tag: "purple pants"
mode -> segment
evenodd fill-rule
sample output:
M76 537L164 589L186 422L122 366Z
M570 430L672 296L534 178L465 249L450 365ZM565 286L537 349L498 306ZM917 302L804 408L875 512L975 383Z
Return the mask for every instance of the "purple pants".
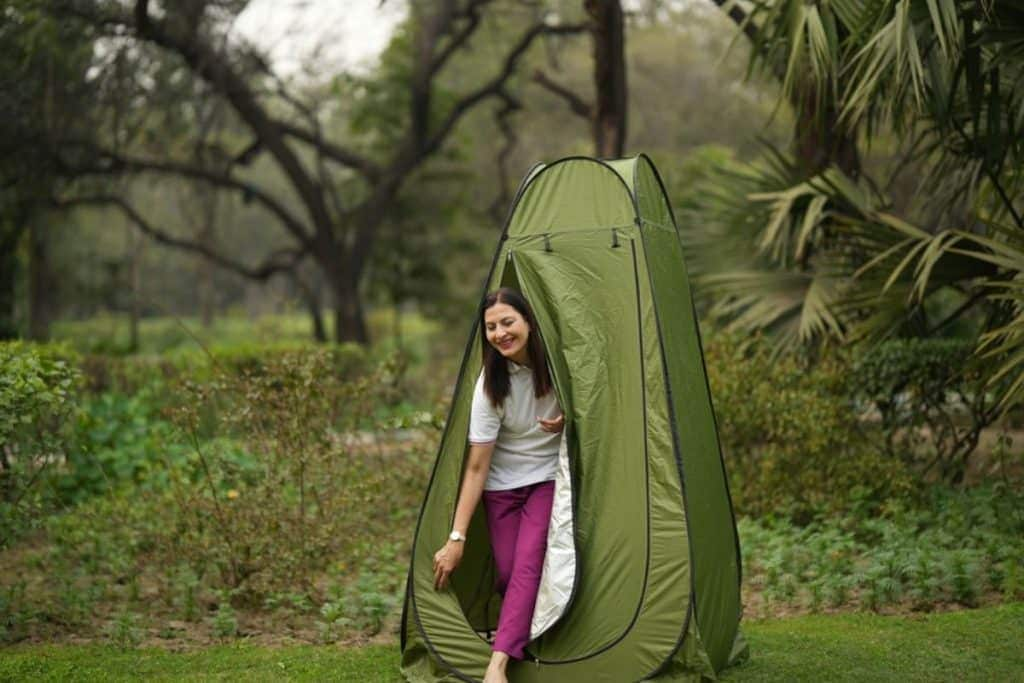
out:
M495 590L504 597L492 650L504 652L514 659L523 659L525 647L529 639L530 627L544 560L554 489L554 481L544 481L518 488L500 491L483 491L483 497L497 572Z

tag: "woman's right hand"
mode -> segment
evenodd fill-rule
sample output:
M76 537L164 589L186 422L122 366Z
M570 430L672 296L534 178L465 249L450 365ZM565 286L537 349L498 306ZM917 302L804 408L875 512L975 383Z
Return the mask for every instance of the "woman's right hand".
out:
M435 553L433 566L435 579L434 585L436 590L443 590L447 585L449 577L461 561L463 552L464 541L453 541L449 540L440 550Z

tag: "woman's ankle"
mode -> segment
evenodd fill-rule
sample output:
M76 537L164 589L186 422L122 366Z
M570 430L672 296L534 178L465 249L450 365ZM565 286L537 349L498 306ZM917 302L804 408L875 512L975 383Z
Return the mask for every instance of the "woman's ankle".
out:
M489 667L496 667L503 671L505 671L510 658L509 654L502 651L494 650L489 663Z

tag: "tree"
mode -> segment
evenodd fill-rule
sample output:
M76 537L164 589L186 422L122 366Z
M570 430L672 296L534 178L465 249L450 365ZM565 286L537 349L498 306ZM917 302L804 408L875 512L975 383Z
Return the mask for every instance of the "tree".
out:
M844 50L850 29L844 21L854 10L847 7L816 3L810 4L793 0L757 0L746 11L740 4L724 0L711 0L723 9L751 43L750 73L766 74L778 80L782 87L781 95L795 113L793 131L792 154L798 170L806 177L835 164L849 176L859 175L861 162L857 142L857 126L841 118L833 94L839 86L839 76L844 70L851 55Z
M734 225L730 245L756 244L745 268L736 262L716 270L709 250L692 244L705 290L718 300L717 314L742 328L787 328L782 338L788 345L832 339L868 343L894 336L925 337L942 335L954 321L971 320L976 341L973 368L982 371L981 391L992 391L1003 411L1024 401L1024 294L1019 286L1024 270L1024 180L1019 172L1024 156L1024 92L1018 85L1024 81L1024 10L1011 3L899 2L825 6L758 2L766 22L798 17L782 46L791 63L802 63L824 105L817 110L819 122L833 115L848 130L863 130L876 135L888 131L905 141L903 159L890 179L853 176L836 163L807 179L793 175L793 163L779 156L768 168L725 172L718 181L742 186L747 195L726 190L697 209L721 238ZM912 201L897 205L888 193L895 176L909 168L922 174ZM705 247L713 241L709 232L699 239ZM726 219L714 205L730 207Z
M293 270L300 261L309 257L323 273L333 295L336 339L367 342L361 287L364 270L388 208L412 173L443 147L463 118L486 101L512 101L507 85L524 55L540 36L572 34L583 30L579 25L549 23L543 16L527 24L510 44L493 75L477 86L444 98L438 84L443 71L471 41L493 0L414 2L408 27L409 93L398 144L383 151L327 138L318 106L291 91L252 46L241 44L229 31L230 21L246 3L226 0L196 0L155 9L147 0L137 0L130 9L121 3L78 0L50 0L47 4L57 17L72 18L102 30L133 56L156 57L179 67L199 82L191 87L224 102L252 138L230 152L224 140L200 141L212 161L205 163L155 139L127 148L110 143L94 148L95 161L84 166L67 159L67 152L81 148L77 141L61 141L62 168L69 173L116 177L152 174L185 178L245 197L273 214L290 236L293 246L270 255L255 268L191 239L174 237L145 219L144 214L117 193L82 193L62 198L62 206L108 204L122 209L144 232L166 244L190 250L249 277L262 278ZM244 176L239 169L259 155L271 161L287 185L288 201Z
M34 337L45 337L51 293L46 227L40 215L47 208L49 191L60 183L60 174L47 150L54 141L72 133L86 137L90 132L91 94L85 79L92 51L91 37L59 23L36 17L34 3L29 0L7 2L0 12L0 119L5 132L0 138L0 339L18 336L18 327L14 318L16 285L21 267L18 247L29 233L28 257L30 272L30 331Z
M603 158L620 158L624 153L627 129L627 110L628 98L625 56L625 28L624 13L620 0L584 0L583 7L590 20L589 30L592 36L594 100L590 102L570 89L554 80L544 71L539 69L534 72L533 81L567 102L572 111L587 120L591 127L594 142L595 156Z

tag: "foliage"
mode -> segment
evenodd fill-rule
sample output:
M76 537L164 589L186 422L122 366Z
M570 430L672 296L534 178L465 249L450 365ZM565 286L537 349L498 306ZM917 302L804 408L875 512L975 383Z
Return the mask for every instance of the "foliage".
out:
M871 138L890 130L904 140L900 162L888 178L831 167L809 171L772 150L767 165L709 174L725 180L717 192L694 210L712 224L698 237L693 255L708 273L703 280L703 295L718 299L716 315L748 330L777 327L782 313L800 312L802 333L781 335L779 342L784 348L828 338L849 341L941 336L956 320L970 320L973 364L1002 412L1024 399L1024 316L1018 280L1024 265L1024 222L1017 208L1024 189L1018 169L1023 155L1024 93L1015 86L1024 71L1024 53L1017 38L1024 26L1024 13L1013 4L995 3L979 6L948 1L820 5L786 1L753 2L747 27L755 42L750 65L780 77L784 95L817 125L840 137L864 132ZM711 235L728 234L737 254L716 270ZM901 173L917 176L917 186L904 206L894 201L891 190ZM938 305L952 295L957 299L951 308Z
M805 519L819 511L838 511L868 500L875 506L888 499L912 494L912 474L899 460L882 453L862 436L867 426L860 422L853 401L853 377L851 359L838 353L825 358L810 368L792 356L773 358L767 345L758 339L748 340L736 334L720 332L708 336L705 354L724 458L730 478L734 504L740 513L757 515L775 512Z
M91 33L46 16L39 0L7 0L0 9L0 122L5 133L0 141L0 339L15 338L24 317L15 301L23 259L19 248L24 234L31 234L32 260L38 259L40 246L47 242L45 235L51 228L44 219L52 194L66 186L69 174L51 156L52 145L59 139L74 138L80 144L75 156L84 163L91 161L81 148L82 144L96 136L99 127L93 125L96 108L96 89L87 76L93 54L94 38ZM46 285L33 290L33 305L49 295L50 287Z
M0 342L0 548L5 547L14 533L23 528L23 524L35 517L35 508L42 506L37 486L45 471L59 463L64 454L65 440L75 408L74 398L78 388L79 376L73 353L63 346L37 346L19 342Z
M961 340L925 339L906 339L886 342L862 355L853 368L858 395L876 409L881 420L881 445L890 457L903 458L923 476L933 475L953 484L959 484L965 475L969 458L977 446L981 430L990 424L995 416L991 400L977 381L977 371L968 377L962 370L969 365L971 345Z
M1024 597L1018 570L1024 561L1024 494L996 486L957 492L940 486L930 489L923 505L917 507L894 501L887 502L879 517L864 514L861 509L841 518L821 518L802 528L779 516L742 519L739 524L746 579L761 592L764 609L775 603L815 611L852 605L874 610L900 606L929 611L946 602L974 606L982 599L1014 601Z
M162 488L167 485L166 464L184 461L187 449L169 423L158 415L159 401L150 387L130 396L110 392L81 398L77 422L71 435L65 463L51 474L48 484L63 504L72 504L94 495L127 485Z

